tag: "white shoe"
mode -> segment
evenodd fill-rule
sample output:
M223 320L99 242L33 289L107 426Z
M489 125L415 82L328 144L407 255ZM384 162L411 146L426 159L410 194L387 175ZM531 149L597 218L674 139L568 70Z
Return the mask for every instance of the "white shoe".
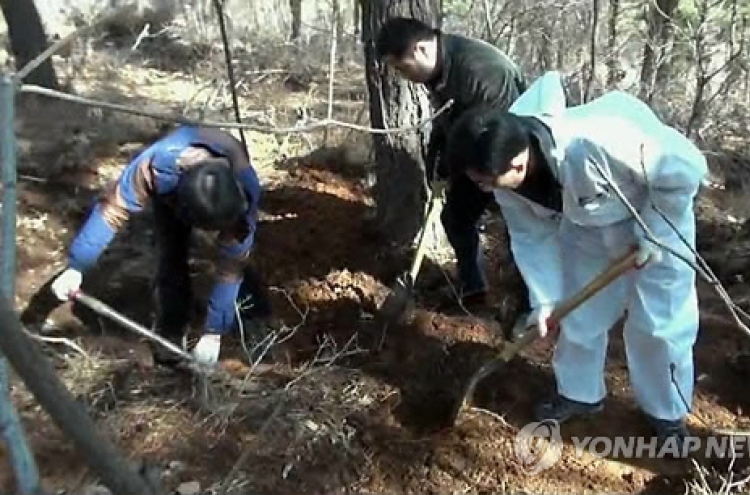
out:
M221 336L216 334L204 334L199 340L193 350L193 355L199 363L207 365L213 365L217 363L219 358L221 347Z

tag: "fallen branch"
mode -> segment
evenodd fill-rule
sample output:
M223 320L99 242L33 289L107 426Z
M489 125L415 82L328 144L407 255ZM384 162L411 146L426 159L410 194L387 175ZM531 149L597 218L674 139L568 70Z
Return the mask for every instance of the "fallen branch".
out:
M62 345L68 347L72 349L81 355L89 361L92 357L87 353L77 344L70 339L62 337L52 337L42 336L29 331L24 328L26 335L39 342L49 344L55 344Z
M164 492L160 488L153 486L142 477L136 468L126 461L115 449L112 444L97 435L96 426L81 404L77 402L56 374L52 366L32 339L27 336L9 300L4 297L0 297L0 348L32 394L57 425L83 455L86 462L101 479L103 484L114 493L125 495L158 495Z
M124 105L100 101L38 86L25 84L19 87L21 93L34 94L101 109L105 109L187 125L199 126L211 128L243 129L270 134L281 134L300 133L324 129L330 127L341 127L372 134L392 134L416 131L421 129L450 108L453 104L453 100L450 100L430 117L413 126L385 129L379 129L350 123L331 119L325 119L303 126L280 128L270 127L252 124L224 122L202 121L155 112L147 111Z

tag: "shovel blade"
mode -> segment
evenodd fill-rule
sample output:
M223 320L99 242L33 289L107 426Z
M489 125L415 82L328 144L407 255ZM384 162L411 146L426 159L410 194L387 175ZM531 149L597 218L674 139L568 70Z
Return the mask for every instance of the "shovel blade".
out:
M447 424L453 426L463 412L470 408L473 401L474 393L479 382L493 373L501 372L508 362L500 358L496 358L487 362L477 371L470 377L462 391L456 398L455 402L452 408L451 415L448 419Z
M379 318L384 323L393 323L399 320L409 307L411 302L412 295L412 291L410 286L401 281L399 281L392 286L390 292L380 307L379 312Z

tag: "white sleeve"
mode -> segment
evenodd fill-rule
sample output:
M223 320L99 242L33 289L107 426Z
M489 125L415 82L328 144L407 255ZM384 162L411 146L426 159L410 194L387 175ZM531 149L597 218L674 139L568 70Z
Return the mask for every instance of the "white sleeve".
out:
M530 307L534 309L542 305L555 305L562 299L563 276L558 234L559 220L553 216L544 217L536 214L528 204L517 198L515 193L496 189L495 196L500 205L507 226L510 239L510 247L516 264L529 290Z
M654 156L646 157L645 162L652 165L641 171L639 177L648 191L649 200L640 213L644 222L657 238L664 239L671 237L674 233L672 227L663 219L662 214L673 221L681 216L685 208L693 208L693 200L708 171L706 158L692 142L672 128L665 127L658 149L651 150ZM636 237L641 241L646 235L636 221L635 231ZM645 152L649 151L647 146Z

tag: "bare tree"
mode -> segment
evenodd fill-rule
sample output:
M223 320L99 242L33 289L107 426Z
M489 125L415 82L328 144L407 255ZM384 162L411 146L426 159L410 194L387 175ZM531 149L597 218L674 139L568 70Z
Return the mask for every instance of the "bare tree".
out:
M292 17L291 30L290 37L290 41L295 41L299 39L301 34L302 16L302 0L290 0L290 6Z
M15 65L19 70L47 48L47 37L39 13L33 0L0 0L0 4L8 29L11 50L15 59ZM47 60L27 76L26 82L53 89L57 89L59 85L51 60Z
M354 30L355 36L361 36L361 4L362 0L354 0L353 5L353 20Z
M609 0L608 33L607 44L608 48L607 69L607 74L606 85L608 89L612 89L616 84L619 79L620 65L619 54L617 53L618 41L618 24L620 12L620 0Z
M597 50L596 48L597 44L597 40L599 16L599 0L593 0L591 19L592 19L590 37L590 58L588 70L588 75L585 86L583 101L584 103L590 100L591 87L596 76Z
M740 76L740 71L732 70L735 62L743 54L745 42L745 20L739 21L738 4L737 0L733 0L731 7L730 21L728 30L720 30L715 38L725 38L727 58L720 66L712 70L711 63L718 50L715 48L716 40L710 39L707 28L712 9L716 4L710 5L708 0L700 0L697 4L698 22L693 32L692 46L695 55L696 73L692 105L686 126L686 135L692 136L704 118L707 107L720 95L726 95L729 88L737 82ZM712 91L711 82L722 73L726 75L716 89ZM739 40L735 39L735 30L740 30Z
M641 99L651 103L658 91L660 81L665 81L669 72L669 60L675 35L673 19L679 0L653 0L648 6L646 11L647 35L643 53L643 62L641 70L639 95Z
M426 129L409 133L373 136L377 163L374 192L376 203L376 223L379 231L385 234L398 245L403 245L412 241L420 226L425 201L427 196L424 158L428 137ZM436 21L438 8L434 0L382 0L362 2L362 27L366 64L366 73L371 123L374 128L384 128L414 125L430 113L430 102L425 90L421 87L407 82L377 60L375 50L375 40L380 28L387 18L398 15L414 17L434 25Z

